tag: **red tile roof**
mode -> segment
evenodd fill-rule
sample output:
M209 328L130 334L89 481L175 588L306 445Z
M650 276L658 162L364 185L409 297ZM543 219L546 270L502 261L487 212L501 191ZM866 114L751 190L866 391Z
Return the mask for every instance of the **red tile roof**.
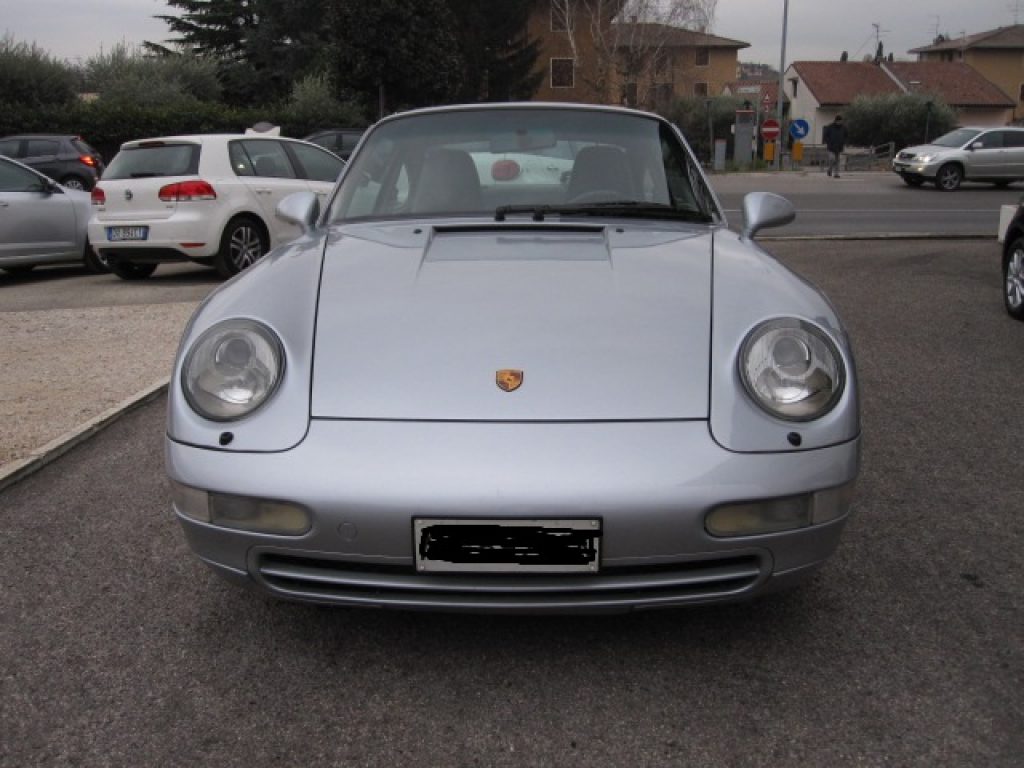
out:
M919 92L937 95L950 106L961 108L974 107L1012 108L1016 105L1003 91L967 64L960 62L884 62L880 65L868 62L794 62L793 66L817 101L823 106L846 106L858 96L873 96L903 92Z
M902 90L891 77L875 64L863 62L821 62L797 61L792 65L814 97L823 106L844 106L849 104L858 96L872 96L898 92Z
M960 62L927 61L923 62L893 62L884 64L909 90L935 94L952 107L978 107L1011 108L1015 107L1014 101L998 87L967 64Z
M953 38L937 43L912 49L908 53L919 53L981 48L994 49L1017 49L1024 48L1024 25L1017 24L963 37Z
M664 24L647 22L632 23L616 22L613 26L616 30L618 39L624 47L628 41L635 40L644 45L655 44L670 47L699 47L741 49L750 47L749 43Z

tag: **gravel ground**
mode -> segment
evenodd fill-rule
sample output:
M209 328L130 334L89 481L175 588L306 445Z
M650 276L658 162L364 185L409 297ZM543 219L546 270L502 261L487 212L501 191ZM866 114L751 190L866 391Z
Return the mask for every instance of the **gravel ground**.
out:
M34 450L168 376L182 330L196 305L195 301L179 303L4 312L0 332L0 421L4 426L0 440L0 467L29 455Z

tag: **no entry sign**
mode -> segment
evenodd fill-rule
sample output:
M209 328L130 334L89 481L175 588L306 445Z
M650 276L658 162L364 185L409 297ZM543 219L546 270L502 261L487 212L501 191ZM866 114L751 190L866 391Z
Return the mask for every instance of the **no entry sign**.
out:
M777 139L780 134L780 126L778 120L774 119L767 119L762 123L761 130L761 134L764 140L771 141Z

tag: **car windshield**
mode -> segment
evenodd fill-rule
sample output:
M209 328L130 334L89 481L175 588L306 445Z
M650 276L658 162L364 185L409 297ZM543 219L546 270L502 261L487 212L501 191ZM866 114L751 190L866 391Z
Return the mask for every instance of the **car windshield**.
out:
M429 216L484 216L499 220L531 213L536 220L548 215L625 216L713 221L719 213L692 157L667 123L648 116L601 111L548 108L501 108L415 114L383 123L372 131L344 178L330 209L329 221L374 220Z
M948 147L961 147L979 135L982 131L974 129L961 128L946 134L932 141L933 145Z

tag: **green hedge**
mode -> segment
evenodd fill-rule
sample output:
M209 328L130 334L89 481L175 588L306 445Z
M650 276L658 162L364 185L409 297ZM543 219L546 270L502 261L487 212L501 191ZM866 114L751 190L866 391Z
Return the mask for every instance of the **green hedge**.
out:
M66 133L79 135L99 151L108 162L125 141L161 136L212 133L239 133L258 122L264 121L280 126L283 136L301 137L323 127L365 127L366 121L358 111L346 105L332 114L298 114L288 106L261 108L238 108L198 101L185 105L147 107L114 105L97 101L76 103L66 107L13 105L0 103L0 136L21 133Z

